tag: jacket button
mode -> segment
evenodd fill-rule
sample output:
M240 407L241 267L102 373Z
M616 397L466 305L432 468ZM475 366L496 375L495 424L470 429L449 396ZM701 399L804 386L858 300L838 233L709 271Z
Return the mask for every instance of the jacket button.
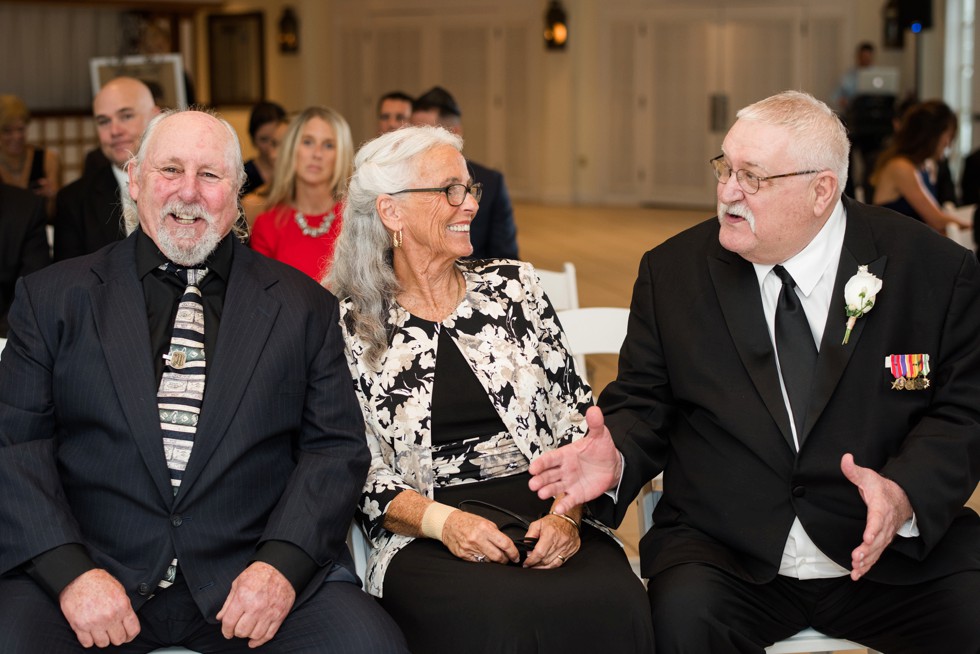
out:
M802 486L795 486L792 490L793 496L799 498L805 496L806 492L805 488Z
M139 595L144 596L148 595L150 591L150 586L146 583L140 583L138 586L137 591Z
M171 517L171 522L172 526L177 527L181 526L182 522L182 518L183 517L178 514Z

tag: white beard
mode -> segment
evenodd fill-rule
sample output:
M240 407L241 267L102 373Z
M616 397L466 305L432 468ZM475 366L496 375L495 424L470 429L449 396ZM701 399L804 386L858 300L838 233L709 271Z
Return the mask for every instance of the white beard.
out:
M214 251L223 236L218 231L214 217L200 205L195 204L189 205L179 202L172 202L161 210L160 221L156 236L157 244L163 254L173 263L184 266L196 266L204 262L207 257ZM206 220L207 228L203 236L195 240L178 238L171 230L173 226L168 220L169 213L178 216L192 216Z

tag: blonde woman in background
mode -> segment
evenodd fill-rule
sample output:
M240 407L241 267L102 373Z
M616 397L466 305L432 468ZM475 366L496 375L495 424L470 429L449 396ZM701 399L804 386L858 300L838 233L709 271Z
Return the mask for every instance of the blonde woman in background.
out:
M349 126L343 117L333 109L322 107L309 107L291 121L276 162L274 178L264 212L257 217L252 229L251 246L254 250L288 264L319 280L329 266L341 228L344 196L353 167L353 143Z
M15 95L0 95L0 181L13 186L31 190L45 198L48 214L52 216L54 198L61 185L61 167L59 158L56 152L27 144L27 129L31 116L26 104Z

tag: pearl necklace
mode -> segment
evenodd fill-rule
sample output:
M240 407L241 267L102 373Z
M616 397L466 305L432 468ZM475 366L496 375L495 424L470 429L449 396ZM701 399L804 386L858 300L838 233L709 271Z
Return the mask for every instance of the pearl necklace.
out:
M319 226L315 228L310 227L303 213L296 211L294 218L297 225L305 236L313 238L317 238L325 234L330 228L335 216L334 212L331 210L328 214L324 216L323 222Z

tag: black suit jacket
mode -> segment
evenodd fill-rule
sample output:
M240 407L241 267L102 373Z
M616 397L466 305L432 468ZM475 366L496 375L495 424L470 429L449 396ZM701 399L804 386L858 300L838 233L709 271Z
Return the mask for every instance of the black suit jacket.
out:
M296 270L257 254L236 242L214 354L209 353L206 391L194 447L178 496L174 499L163 454L144 297L135 267L135 236L87 256L72 259L22 279L12 311L10 336L0 367L0 575L47 551L70 542L82 544L96 563L118 577L138 609L175 555L202 615L213 620L237 575L248 565L258 546L273 539L300 547L320 568L298 601L313 593L335 561L352 569L345 539L369 461L362 421L345 361L335 298Z
M470 226L470 237L474 252L468 258L474 259L495 258L518 259L518 249L516 237L516 226L508 191L502 173L467 160L474 181L483 184L482 198L479 204L479 209Z
M92 253L106 245L121 239L126 235L123 226L120 193L111 165L106 165L64 187L56 195L56 206L53 256L56 261Z
M753 581L770 581L777 573L784 544L795 515L822 552L847 569L866 524L866 508L857 490L839 470L842 454L852 452L857 463L896 481L907 493L917 517L920 538L896 538L866 577L886 583L911 583L965 569L980 569L980 518L964 506L980 479L980 273L974 256L928 228L888 210L866 206L846 199L846 233L799 453L795 451L753 265L719 246L716 218L680 234L644 256L634 291L628 334L621 353L618 379L605 389L599 403L626 462L616 517L620 518L643 483L664 469L664 496L654 512L655 527L641 540L641 566L645 577L676 564L695 561L711 564ZM872 311L858 320L847 345L842 344L845 326L843 286L863 263L884 282ZM889 354L930 354L932 387L921 391L893 390L885 359ZM612 516L611 503L599 501L596 508Z
M32 192L5 184L0 184L0 337L5 337L7 330L7 313L13 300L16 280L23 275L40 269L50 262L49 250L45 231L46 213L43 199Z

